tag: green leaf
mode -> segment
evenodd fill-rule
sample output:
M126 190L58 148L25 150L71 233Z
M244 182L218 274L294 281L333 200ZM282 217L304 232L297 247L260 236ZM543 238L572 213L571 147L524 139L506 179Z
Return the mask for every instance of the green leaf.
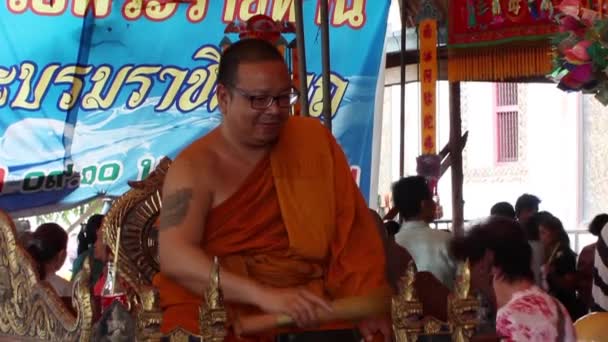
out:
M598 41L592 43L587 50L588 53L592 61L594 66L594 70L599 71L606 69L608 66L608 49L604 48Z

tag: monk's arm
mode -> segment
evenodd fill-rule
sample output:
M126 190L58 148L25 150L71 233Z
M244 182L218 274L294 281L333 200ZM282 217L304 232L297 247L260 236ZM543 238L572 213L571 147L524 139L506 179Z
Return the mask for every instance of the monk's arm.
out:
M163 205L160 216L159 239L159 247L160 267L163 274L172 279L197 295L202 296L208 282L212 263L211 256L206 255L201 246L206 219L212 205L212 193L202 177L196 178L194 167L187 162L178 159L172 165L166 177L163 189ZM261 290L257 284L246 278L241 277L221 269L221 288L227 300L255 305L254 299L259 297ZM200 169L197 174L203 174Z
M163 206L161 213L159 232L159 251L161 272L196 295L202 296L208 283L211 266L211 258L200 248L206 220L212 204L212 196L211 187L204 183L211 181L207 178L197 179L195 175L210 174L200 167L195 168L178 159L172 165L166 177L163 189ZM298 288L275 289L263 286L248 278L241 277L222 268L220 286L227 301L256 305L265 312L286 314L294 318L299 326L305 327L317 322L315 306L331 311L329 304L306 290Z

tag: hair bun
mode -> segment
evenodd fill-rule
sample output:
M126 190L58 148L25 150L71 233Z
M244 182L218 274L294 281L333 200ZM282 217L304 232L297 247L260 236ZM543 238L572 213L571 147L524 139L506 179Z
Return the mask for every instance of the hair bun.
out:
M33 257L36 262L39 263L42 261L43 257L43 242L38 238L31 238L27 243L27 244L26 248L31 257Z
M33 249L40 251L43 249L43 245L42 241L38 238L31 237L27 243L27 248L28 250Z

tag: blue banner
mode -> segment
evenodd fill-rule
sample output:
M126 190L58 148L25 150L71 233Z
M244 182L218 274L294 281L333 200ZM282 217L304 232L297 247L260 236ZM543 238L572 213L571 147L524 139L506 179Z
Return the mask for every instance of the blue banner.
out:
M187 145L219 125L221 117L215 95L216 73L223 39L238 40L238 34L223 33L230 22L246 20L256 14L266 14L277 20L295 20L292 0L228 0L223 2L207 0L172 1L164 0L5 0L0 5L0 208L11 213L30 213L57 210L78 204L100 196L119 196L129 189L127 181L145 178L163 156L173 158ZM389 1L333 0L330 5L333 131L346 153L362 192L369 198L376 86L383 50ZM319 117L322 106L319 10L317 1L303 1L310 105L310 114ZM289 33L283 35L287 43L291 43L296 35Z

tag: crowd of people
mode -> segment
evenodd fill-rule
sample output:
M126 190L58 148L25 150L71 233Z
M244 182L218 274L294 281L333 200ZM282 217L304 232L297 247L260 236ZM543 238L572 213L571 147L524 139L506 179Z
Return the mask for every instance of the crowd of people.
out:
M100 235L104 215L95 214L88 218L87 222L82 228L78 235L77 258L72 262L71 279L66 279L57 274L66 261L68 253L68 235L65 228L55 223L46 223L42 224L32 231L27 230L20 232L19 243L24 247L35 263L37 267L38 276L49 284L59 296L64 298L72 296L72 284L82 268L85 257L89 256L91 271L90 283L93 284L94 294L99 296L105 280L104 278L108 256L108 249Z
M401 179L393 185L393 197L400 219L383 221L375 211L371 211L380 230L386 261L386 275L393 290L397 292L399 278L404 272L409 261L413 260L419 272L430 272L447 291L452 289L458 261L470 260L472 267L472 286L482 303L480 331L491 331L512 341L528 341L555 340L560 333L564 341L574 340L572 322L591 311L605 311L606 297L602 283L606 272L601 266L606 252L606 243L603 239L583 248L579 256L571 249L569 238L560 220L549 212L539 210L540 201L536 196L524 194L516 202L515 207L504 201L491 207L489 218L467 229L465 236L454 238L450 232L431 228L429 224L435 219L435 206L425 177L414 176ZM31 232L22 233L20 241L35 261L40 278L46 281L62 297L71 297L71 282L56 275L66 260L68 236L64 228L54 223L44 223ZM84 258L88 256L91 261L91 279L98 293L103 284L108 251L100 235L103 215L92 215L78 234L78 256L73 262L72 281L81 269ZM608 220L608 214L600 214L589 223L589 232L599 238Z
M431 192L423 176L405 177L393 185L393 202L399 213L399 222L392 220L384 222L385 229L393 234L395 243L412 257L420 271L430 271L449 288L455 275L455 263L469 260L472 265L472 284L482 304L480 330L494 332L510 341L575 341L572 322L592 311L605 311L608 293L606 263L606 242L600 238L598 242L585 247L579 256L572 249L569 237L560 219L546 211L539 211L541 200L534 195L524 194L517 199L514 206L507 202L500 202L492 206L489 217L468 228L464 237L453 238L447 231L432 229L429 225L434 219ZM598 237L608 229L603 229L608 223L608 214L599 214L589 223L589 232ZM402 273L404 269L393 269L392 272ZM398 279L398 275L391 275L390 279Z

